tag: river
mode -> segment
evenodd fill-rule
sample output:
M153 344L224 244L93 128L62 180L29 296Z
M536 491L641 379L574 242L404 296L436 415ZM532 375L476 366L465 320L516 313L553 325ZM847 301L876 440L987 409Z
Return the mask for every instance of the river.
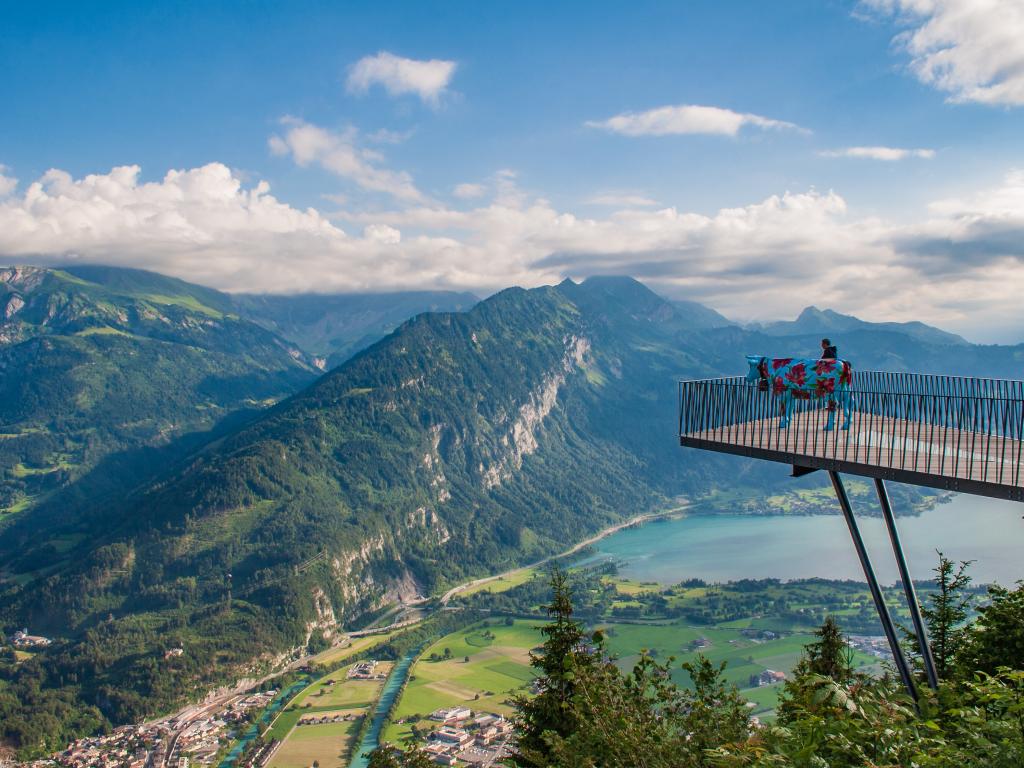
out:
M379 745L380 736L391 708L407 677L413 662L423 646L409 652L400 660L396 663L386 681L377 704L373 711L371 724L354 752L348 768L367 768L369 762L366 755L376 749Z
M620 565L619 572L625 578L671 584L693 577L711 581L774 577L786 580L815 577L864 580L844 519L839 515L787 516L781 515L697 514L655 521L612 534L592 545L595 553L584 562L613 558ZM898 517L897 522L912 576L917 580L929 579L937 560L936 548L952 559L978 561L969 569L976 583L998 582L1007 586L1024 577L1024 504L968 495L960 495L917 516ZM857 516L880 581L894 583L898 576L883 522L880 517Z

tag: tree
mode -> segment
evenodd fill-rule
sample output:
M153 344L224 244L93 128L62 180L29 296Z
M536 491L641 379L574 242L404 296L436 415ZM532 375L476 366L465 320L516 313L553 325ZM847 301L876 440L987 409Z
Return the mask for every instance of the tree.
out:
M571 593L565 572L556 566L552 570L550 580L552 599L546 610L552 621L540 629L545 638L540 653L530 653L531 665L541 672L537 680L541 692L532 699L517 696L514 700L520 716L518 750L513 759L517 766L543 766L551 764L547 737L550 733L564 738L576 730L578 722L572 706L578 668L587 665L589 655L584 648L584 634L582 625L572 619L573 611Z
M935 567L937 591L928 595L928 605L921 608L930 639L937 673L940 679L947 679L953 671L956 657L964 643L966 630L964 625L968 616L972 597L965 591L972 579L966 572L973 561L961 561L958 567L941 552L937 551L940 563Z
M369 754L368 768L435 768L427 754L417 747L413 746L403 751L392 745L385 743Z
M820 628L813 632L818 639L805 647L806 672L829 677L840 683L846 683L852 675L853 651L846 642L838 625L833 616L828 616Z
M978 609L979 618L965 635L963 644L958 651L957 666L964 673L963 677L968 678L976 672L995 674L1001 666L1019 670L1024 669L1024 584L1020 583L1016 590L1011 590L995 585L989 587L990 604Z

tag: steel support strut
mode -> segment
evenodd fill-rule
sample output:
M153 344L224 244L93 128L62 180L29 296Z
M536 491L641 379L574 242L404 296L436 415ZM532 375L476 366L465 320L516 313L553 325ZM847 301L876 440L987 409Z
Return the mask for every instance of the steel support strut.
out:
M910 612L929 686L933 689L938 688L938 679L934 661L923 622L915 588L904 555L894 516L883 479L877 478L874 481L877 494L888 531Z
M894 660L905 687L916 703L917 695L910 669L900 647L893 622L884 602L884 598L874 572L848 497L845 487L838 473L834 471L828 471L838 500L845 518L874 602L879 618L893 654Z

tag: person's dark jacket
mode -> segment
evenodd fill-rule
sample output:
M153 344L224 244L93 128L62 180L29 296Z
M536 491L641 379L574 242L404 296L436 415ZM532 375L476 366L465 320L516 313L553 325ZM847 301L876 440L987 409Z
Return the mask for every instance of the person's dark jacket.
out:
M837 347L833 345L824 348L821 355L821 359L837 359Z

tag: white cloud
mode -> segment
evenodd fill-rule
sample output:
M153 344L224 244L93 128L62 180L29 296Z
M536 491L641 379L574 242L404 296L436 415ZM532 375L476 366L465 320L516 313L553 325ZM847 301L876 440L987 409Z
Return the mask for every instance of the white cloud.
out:
M457 67L457 62L437 59L419 60L400 57L382 50L375 55L362 58L351 67L347 80L347 87L351 92L364 93L374 85L381 85L390 95L416 94L425 103L437 105L441 96L445 91Z
M879 146L856 146L841 149L820 151L819 155L826 157L844 157L869 159L892 162L910 158L931 159L935 156L935 151L931 149L918 149L898 148Z
M469 199L478 198L484 195L486 191L486 186L476 183L460 183L454 187L453 192L454 196L461 199Z
M585 201L587 204L601 206L619 208L634 208L655 207L659 205L657 201L643 195L633 193L611 192L592 196Z
M148 268L223 289L276 292L448 288L487 291L513 285L533 286L593 274L632 274L668 294L702 301L740 320L791 317L808 302L872 318L925 320L969 334L1004 327L1019 316L1019 286L1024 284L1024 172L1013 172L994 188L934 203L917 223L905 224L855 215L836 192L789 192L709 214L639 207L594 217L580 216L521 190L510 170L495 174L495 198L466 211L428 203L403 204L394 211L339 212L361 236L348 234L314 209L298 210L275 198L265 182L245 186L226 166L216 163L198 168L169 172L161 180L143 183L135 165L77 179L53 169L15 195L0 199L0 261L58 264L76 261Z
M268 144L273 154L290 156L300 166L318 165L338 176L352 181L365 190L385 193L402 200L413 201L422 200L423 196L415 186L408 173L379 168L380 154L357 146L358 132L352 127L343 132L333 132L295 118L285 118L282 122L287 128L283 137L275 135L270 138Z
M908 28L894 38L895 45L910 57L909 68L921 82L949 94L949 101L1016 106L1024 105L1024 4L1017 0L863 0L862 8L892 18Z
M0 164L0 199L12 193L16 188L19 180L6 174L9 170L6 165Z
M735 136L745 125L763 129L784 129L807 132L795 124L748 113L739 113L725 108L695 105L678 105L661 107L638 113L626 112L601 121L587 121L586 126L603 129L626 136L658 136L688 134L711 134Z

